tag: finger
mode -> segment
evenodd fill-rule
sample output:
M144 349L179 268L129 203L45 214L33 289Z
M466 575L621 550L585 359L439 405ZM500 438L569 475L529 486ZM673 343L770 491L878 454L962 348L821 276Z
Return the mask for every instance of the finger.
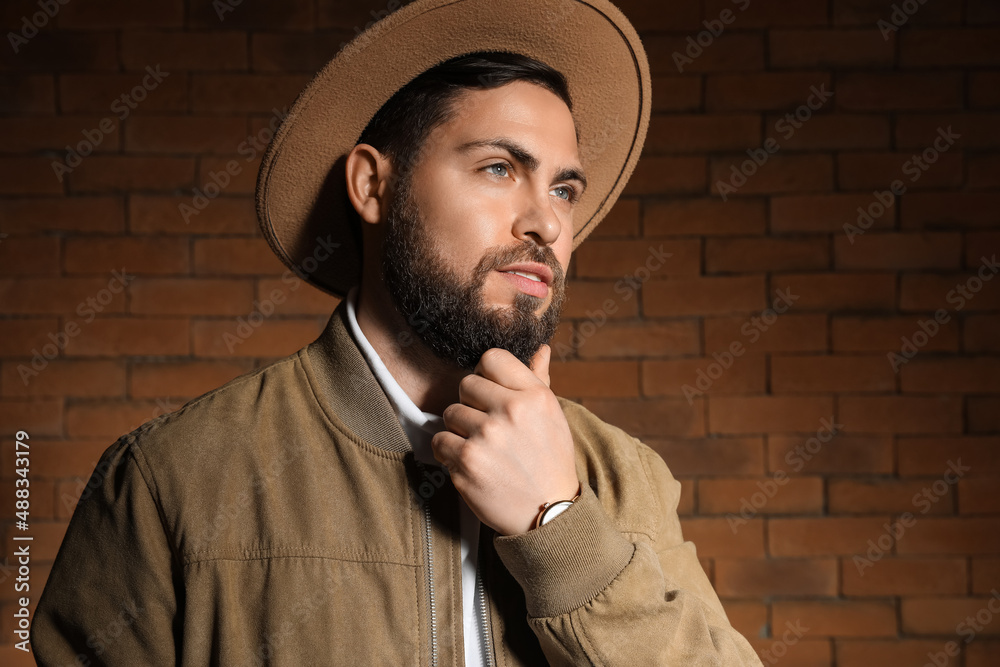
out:
M448 430L443 430L434 435L431 441L431 446L435 459L452 471L455 464L459 459L459 454L463 446L465 446L466 439Z
M485 413L472 407L459 403L447 406L441 415L447 430L464 438L468 438L478 433L483 422L488 418Z
M551 347L543 343L533 357L531 364L531 369L535 376L547 386L550 386L549 366L551 359Z
M536 385L538 380L527 366L508 351L500 348L491 348L482 355L475 369L475 373L511 390L520 390L529 388Z
M487 413L502 406L509 397L510 390L495 382L481 375L473 373L464 377L459 383L459 402L470 407Z

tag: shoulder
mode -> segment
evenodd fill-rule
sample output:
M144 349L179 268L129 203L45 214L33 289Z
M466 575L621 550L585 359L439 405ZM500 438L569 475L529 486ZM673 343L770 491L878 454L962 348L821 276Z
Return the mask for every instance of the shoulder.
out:
M102 460L105 466L117 466L121 461L134 460L152 488L168 495L173 487L222 483L225 477L252 469L278 453L276 443L285 446L294 439L296 426L304 427L320 411L314 407L318 404L300 352L236 378L222 386L190 401L178 410L149 421L122 437L107 450Z
M127 436L150 445L163 436L190 436L199 439L221 436L252 427L267 420L289 403L301 398L310 388L304 373L299 352L267 366L244 374L219 387L191 400L178 410L161 416L144 424Z

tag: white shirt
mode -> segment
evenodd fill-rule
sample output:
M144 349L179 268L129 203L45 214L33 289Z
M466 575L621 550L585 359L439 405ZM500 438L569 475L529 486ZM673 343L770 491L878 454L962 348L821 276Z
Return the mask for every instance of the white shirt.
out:
M353 287L346 297L346 311L349 328L369 366L383 389L400 422L402 429L409 439L416 459L428 464L440 466L432 454L431 441L434 434L444 429L442 416L423 412L403 390L392 376L379 356L362 332L356 318L356 308L358 287ZM476 588L477 550L480 522L464 502L460 500L460 535L462 574L462 607L463 611L465 664L470 667L481 667L483 663L482 629L477 611L479 602ZM447 469L441 468L447 474Z

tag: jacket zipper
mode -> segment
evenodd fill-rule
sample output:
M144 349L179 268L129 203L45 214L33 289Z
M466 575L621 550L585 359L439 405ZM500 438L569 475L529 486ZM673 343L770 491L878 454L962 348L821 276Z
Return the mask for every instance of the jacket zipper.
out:
M430 499L426 499L423 503L424 525L424 539L428 578L428 597L430 613L430 630L431 640L430 647L432 667L436 667L438 663L437 644L437 626L434 586L433 552L431 540L432 536L432 527L430 503ZM476 579L476 585L479 598L479 609L482 645L484 653L484 667L493 667L495 663L492 647L489 614L484 582L482 573L484 565L482 558L483 550L477 545L481 558L477 558ZM418 467L423 473L424 467L418 462Z
M484 663L485 667L493 667L494 663L494 657L492 647L490 623L483 573L484 563L482 557L484 552L479 548L479 558L477 559L476 578L476 584L479 600L480 627L482 635L482 642Z
M428 594L430 614L430 630L431 642L430 646L431 658L431 667L438 666L437 645L436 612L434 589L434 580L433 557L431 541L431 512L428 498L423 504L425 536L425 552L427 564L428 588Z

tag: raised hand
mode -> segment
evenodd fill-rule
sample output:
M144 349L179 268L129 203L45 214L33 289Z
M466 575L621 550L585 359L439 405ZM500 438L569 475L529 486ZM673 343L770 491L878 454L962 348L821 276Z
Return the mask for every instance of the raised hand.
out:
M580 484L575 471L573 442L568 424L556 397L549 387L550 347L544 344L535 355L530 369L506 350L494 348L484 353L473 373L462 379L459 385L459 402L448 406L442 414L446 429L435 435L432 442L435 457L449 469L454 486L481 521L503 535L519 534L529 530L543 503L571 499L577 494Z

